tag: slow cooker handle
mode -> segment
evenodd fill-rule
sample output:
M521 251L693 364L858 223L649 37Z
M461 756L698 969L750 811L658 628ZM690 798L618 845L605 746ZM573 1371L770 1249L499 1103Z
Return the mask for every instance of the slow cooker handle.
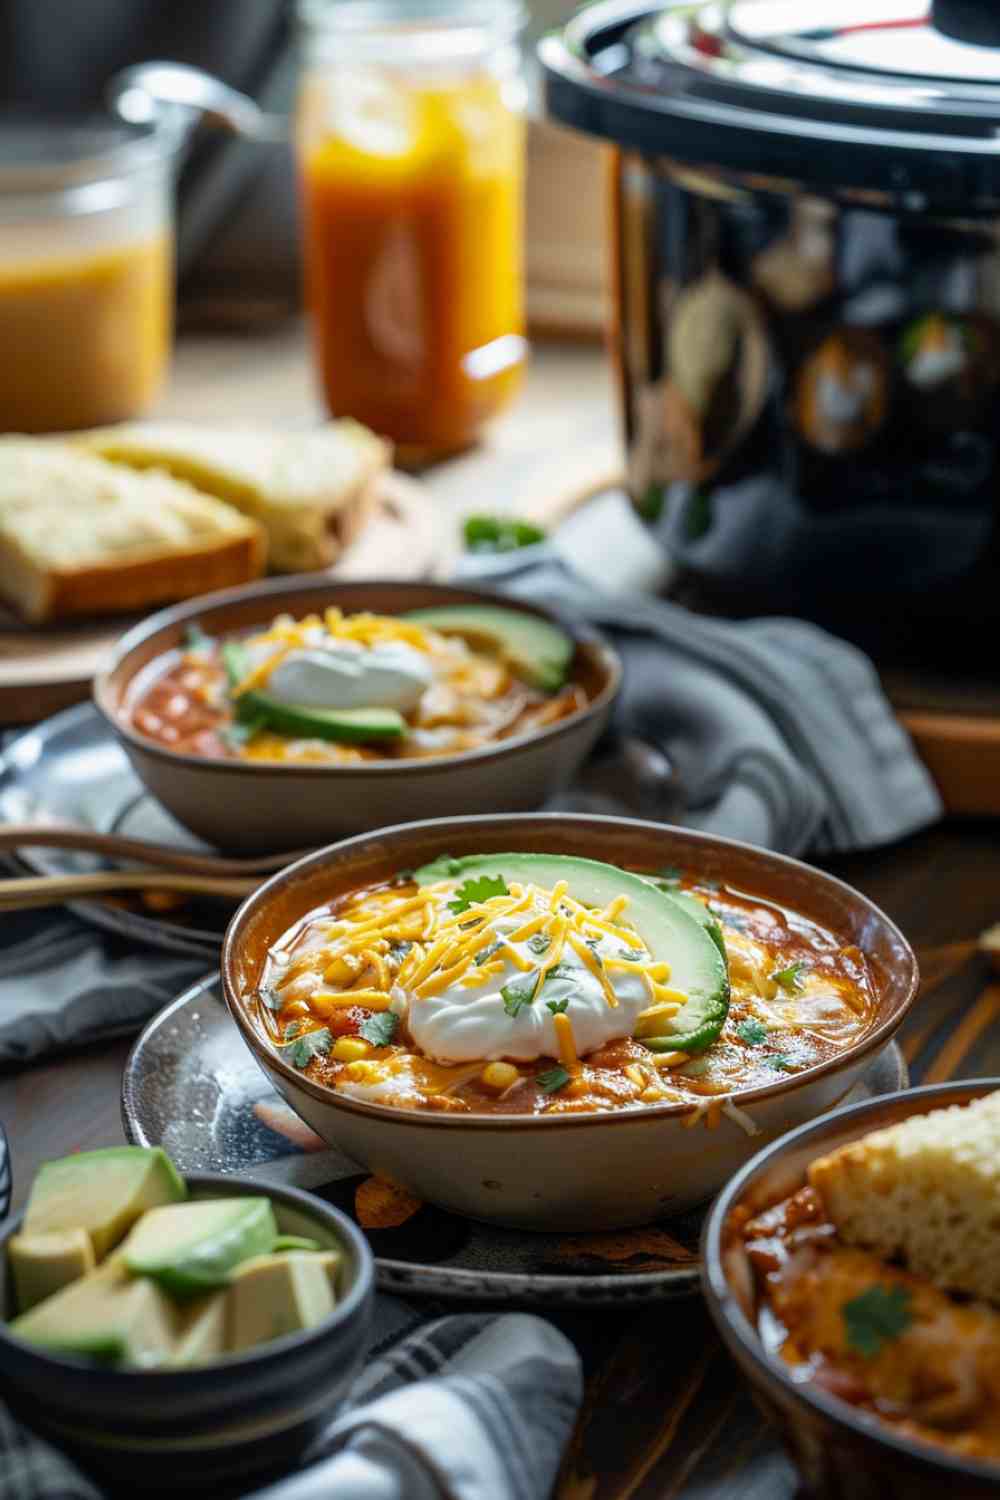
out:
M169 61L151 61L129 67L114 75L107 86L106 95L110 108L122 119L133 124L145 124L167 120L185 133L202 120L219 126L244 139L268 143L283 142L289 140L290 124L286 117L262 111L253 99L199 68Z
M966 43L989 47L1000 47L1000 9L995 0L932 0L931 17L932 23L937 30L952 38ZM998 58L998 75L1000 75L1000 58Z

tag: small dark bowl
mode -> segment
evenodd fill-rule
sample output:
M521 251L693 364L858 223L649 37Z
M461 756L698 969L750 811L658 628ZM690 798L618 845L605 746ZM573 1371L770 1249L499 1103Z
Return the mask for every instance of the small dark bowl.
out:
M15 1338L0 1323L0 1385L12 1411L38 1433L54 1442L99 1479L129 1486L136 1494L209 1488L216 1494L237 1480L244 1493L252 1475L256 1482L296 1468L307 1446L333 1416L363 1358L369 1341L374 1281L372 1255L358 1228L341 1212L306 1193L244 1177L191 1173L186 1179L193 1197L223 1197L251 1193L270 1197L282 1232L309 1236L345 1252L342 1296L330 1318L308 1331L287 1336L212 1365L183 1371L105 1369L85 1360L47 1354ZM5 1244L21 1225L21 1216L0 1228L0 1294L6 1311L11 1301Z
M717 1200L705 1224L702 1242L702 1280L709 1311L723 1340L749 1381L758 1404L777 1427L801 1474L806 1492L820 1500L942 1500L983 1500L1000 1495L1000 1465L960 1458L895 1432L892 1427L808 1383L798 1383L780 1358L767 1352L756 1330L754 1277L733 1214L740 1207L759 1212L804 1185L806 1169L813 1160L872 1131L936 1108L965 1103L1000 1088L1000 1078L928 1086L845 1107L794 1131L760 1152L735 1176Z

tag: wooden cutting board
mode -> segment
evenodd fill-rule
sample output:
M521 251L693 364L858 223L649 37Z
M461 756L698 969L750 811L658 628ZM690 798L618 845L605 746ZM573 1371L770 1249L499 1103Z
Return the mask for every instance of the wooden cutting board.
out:
M93 675L105 653L140 616L117 616L76 625L47 628L28 627L0 607L0 724L34 723L88 696ZM387 475L366 526L330 572L333 579L418 579L429 576L439 549L434 510L425 487L419 481L398 473Z

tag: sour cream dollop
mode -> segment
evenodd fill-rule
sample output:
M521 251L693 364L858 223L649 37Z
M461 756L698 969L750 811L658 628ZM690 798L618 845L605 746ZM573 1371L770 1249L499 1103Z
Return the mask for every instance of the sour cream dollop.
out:
M291 651L278 662L266 680L267 695L285 704L324 709L391 708L405 714L414 710L433 679L433 669L426 655L403 642L382 642L369 646L321 635L312 643Z
M610 969L605 971L618 1003L612 1008L597 978L567 942L556 974L547 978L540 992L513 1017L505 1006L502 989L525 973L507 957L500 972L485 976L479 984L454 983L435 995L411 998L408 1010L409 1030L422 1053L442 1064L501 1059L528 1061L560 1055L554 1014L547 1005L565 998L576 1050L581 1056L597 1050L607 1042L633 1035L639 1014L650 1005L649 991L640 972ZM647 950L625 949L620 941L608 935L596 944L596 955L603 958L628 956L640 962L651 958ZM499 934L523 926L528 914L523 911L516 916L498 919L494 930ZM537 965L542 961L525 942L514 944L514 949L528 964ZM534 909L547 910L548 893L542 892Z

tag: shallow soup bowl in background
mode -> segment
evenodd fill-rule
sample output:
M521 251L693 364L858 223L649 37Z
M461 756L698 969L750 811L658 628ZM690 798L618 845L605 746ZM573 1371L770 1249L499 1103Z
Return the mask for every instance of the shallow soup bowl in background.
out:
M569 783L607 724L622 676L618 655L592 632L572 625L539 607L476 590L433 584L393 582L338 583L298 579L258 582L159 611L124 635L94 684L94 700L148 790L180 823L214 846L262 853L310 846L416 817L457 815L485 808L514 811L537 808ZM586 690L587 706L542 729L465 752L412 760L403 759L344 764L273 763L208 757L176 751L141 734L128 719L128 708L139 678L180 648L187 628L195 623L210 636L264 629L281 612L300 617L335 605L346 614L362 611L395 615L411 610L464 604L501 606L557 623L573 637L576 649L570 675Z
M805 1185L808 1164L874 1131L931 1110L964 1104L1000 1088L1000 1078L928 1086L847 1106L756 1153L713 1205L702 1236L702 1278L709 1311L727 1347L751 1385L757 1402L776 1425L800 1470L808 1494L822 1500L934 1500L943 1495L978 1500L1000 1493L1000 1465L959 1457L913 1438L809 1382L794 1378L791 1367L766 1349L756 1327L757 1301L754 1276L740 1230L746 1219L784 1199Z
M915 955L895 925L862 895L820 870L746 844L652 823L592 815L506 815L423 821L354 838L302 859L266 883L242 905L229 926L223 947L222 972L226 1001L244 1040L280 1094L317 1133L369 1170L394 1181L422 1199L465 1216L519 1228L576 1231L638 1226L704 1202L764 1143L834 1107L892 1038L915 995L918 979ZM878 1001L872 1022L861 1038L836 1056L801 1073L736 1095L738 1111L723 1115L715 1130L692 1124L690 1104L652 1104L612 1112L521 1116L407 1110L357 1100L312 1081L277 1055L246 1001L259 982L268 949L302 916L337 896L393 877L445 853L456 856L508 851L576 855L646 871L677 864L695 879L713 880L791 908L865 950L875 979Z

